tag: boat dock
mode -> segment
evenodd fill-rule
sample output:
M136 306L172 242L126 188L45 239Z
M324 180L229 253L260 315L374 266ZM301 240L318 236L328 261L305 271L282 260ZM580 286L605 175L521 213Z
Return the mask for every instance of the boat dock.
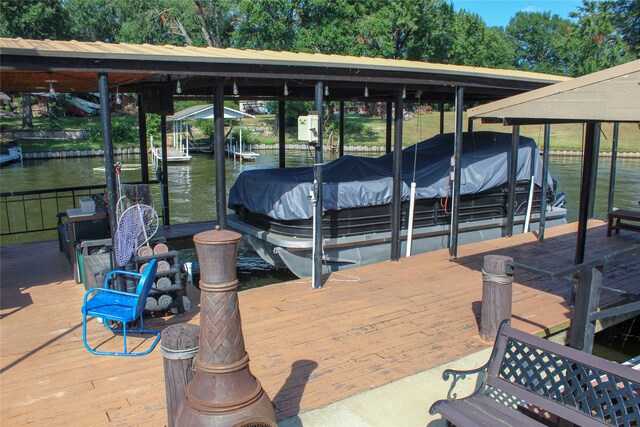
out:
M312 291L309 278L239 292L245 346L251 358L250 367L276 406L279 420L331 404L366 391L471 355L492 345L479 339L478 329L482 288L482 259L486 254L505 254L530 265L553 271L573 265L577 223L549 228L542 243L531 233L460 246L455 263L445 250L365 266L329 275L322 289ZM165 394L162 356L158 348L148 356L127 359L94 356L83 349L81 307L84 288L74 282L72 271L55 241L6 246L2 248L0 301L1 421L8 425L38 424L59 425L162 425L166 423ZM527 332L546 335L567 329L573 311L568 303L571 285L568 281L547 279L536 273L516 270L513 288L513 325ZM586 262L640 244L640 234L628 231L606 238L606 223L591 220L588 231ZM606 285L634 292L640 291L640 265L634 256L606 265L604 272ZM199 323L198 289L189 288L193 309L183 317L165 317L144 322L149 328L161 328L176 322ZM105 348L122 344L93 320L89 326L90 341L106 341ZM427 424L430 398L425 395L418 411L425 416L417 425ZM602 294L601 305L609 305L617 301L614 295ZM386 400L381 398L371 404L384 408ZM402 393L413 394L415 389L407 386ZM443 381L439 387L444 395L447 387Z
M182 145L171 146L167 145L167 159L168 163L178 163L189 162L192 157L189 153L188 144L180 144ZM152 157L152 161L154 165L162 163L162 152L161 148L154 145L153 136L150 136L150 146L149 151Z
M22 151L22 147L12 147L8 149L8 154L0 154L0 167L10 163L18 160L22 163L23 158Z

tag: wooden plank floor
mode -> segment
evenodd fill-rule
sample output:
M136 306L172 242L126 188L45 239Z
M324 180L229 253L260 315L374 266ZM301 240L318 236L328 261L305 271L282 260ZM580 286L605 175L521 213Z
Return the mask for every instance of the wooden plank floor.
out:
M530 234L462 246L458 262L450 262L446 250L415 256L396 263L385 262L330 275L322 290L311 290L307 279L240 292L240 301L246 346L251 358L251 368L275 403L279 419L328 404L366 390L468 355L488 346L478 338L478 319L481 297L481 267L483 254L506 253L519 261L550 270L571 266L574 254L576 225L572 224L549 229L544 244ZM162 359L159 350L138 359L91 356L83 347L80 308L84 288L73 282L70 268L54 241L1 247L0 300L0 422L4 425L161 425L166 422ZM514 326L533 333L549 330L568 321L572 313L567 303L569 283L544 279L533 273L517 272L513 298ZM639 233L624 232L608 239L603 222L591 222L588 239L588 260L640 242ZM640 292L640 264L633 259L605 268L607 285ZM187 316L152 320L149 325L158 329L178 321L198 322L198 296L194 287L190 295L194 308ZM91 342L106 341L106 348L120 343L93 321L88 328ZM425 411L431 402L424 402Z

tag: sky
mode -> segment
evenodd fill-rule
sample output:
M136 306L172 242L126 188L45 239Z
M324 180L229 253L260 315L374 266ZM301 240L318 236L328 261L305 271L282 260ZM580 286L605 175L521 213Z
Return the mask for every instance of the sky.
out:
M462 9L479 14L488 26L499 26L506 27L513 16L519 11L530 12L550 12L558 15L562 18L569 19L569 13L576 10L582 4L582 0L450 0L454 7L455 12Z

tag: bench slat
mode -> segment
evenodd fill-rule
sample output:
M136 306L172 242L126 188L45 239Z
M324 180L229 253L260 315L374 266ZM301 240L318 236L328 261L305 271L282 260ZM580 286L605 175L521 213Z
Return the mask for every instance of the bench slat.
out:
M458 426L499 427L508 426L524 426L537 427L545 425L525 415L514 409L501 404L483 395L478 395L463 400L447 401L443 401L438 404L438 412L442 414L447 420Z

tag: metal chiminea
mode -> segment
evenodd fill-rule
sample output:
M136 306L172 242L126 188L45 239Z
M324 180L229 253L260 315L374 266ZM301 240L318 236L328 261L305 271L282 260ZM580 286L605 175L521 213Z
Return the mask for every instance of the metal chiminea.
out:
M200 267L200 288L201 292L200 335L199 351L195 359L196 375L186 386L185 397L176 414L176 425L185 426L277 427L273 405L257 378L250 372L248 355L245 350L238 302L236 270L236 257L241 235L228 230L220 230L218 225L215 230L203 232L194 236Z

